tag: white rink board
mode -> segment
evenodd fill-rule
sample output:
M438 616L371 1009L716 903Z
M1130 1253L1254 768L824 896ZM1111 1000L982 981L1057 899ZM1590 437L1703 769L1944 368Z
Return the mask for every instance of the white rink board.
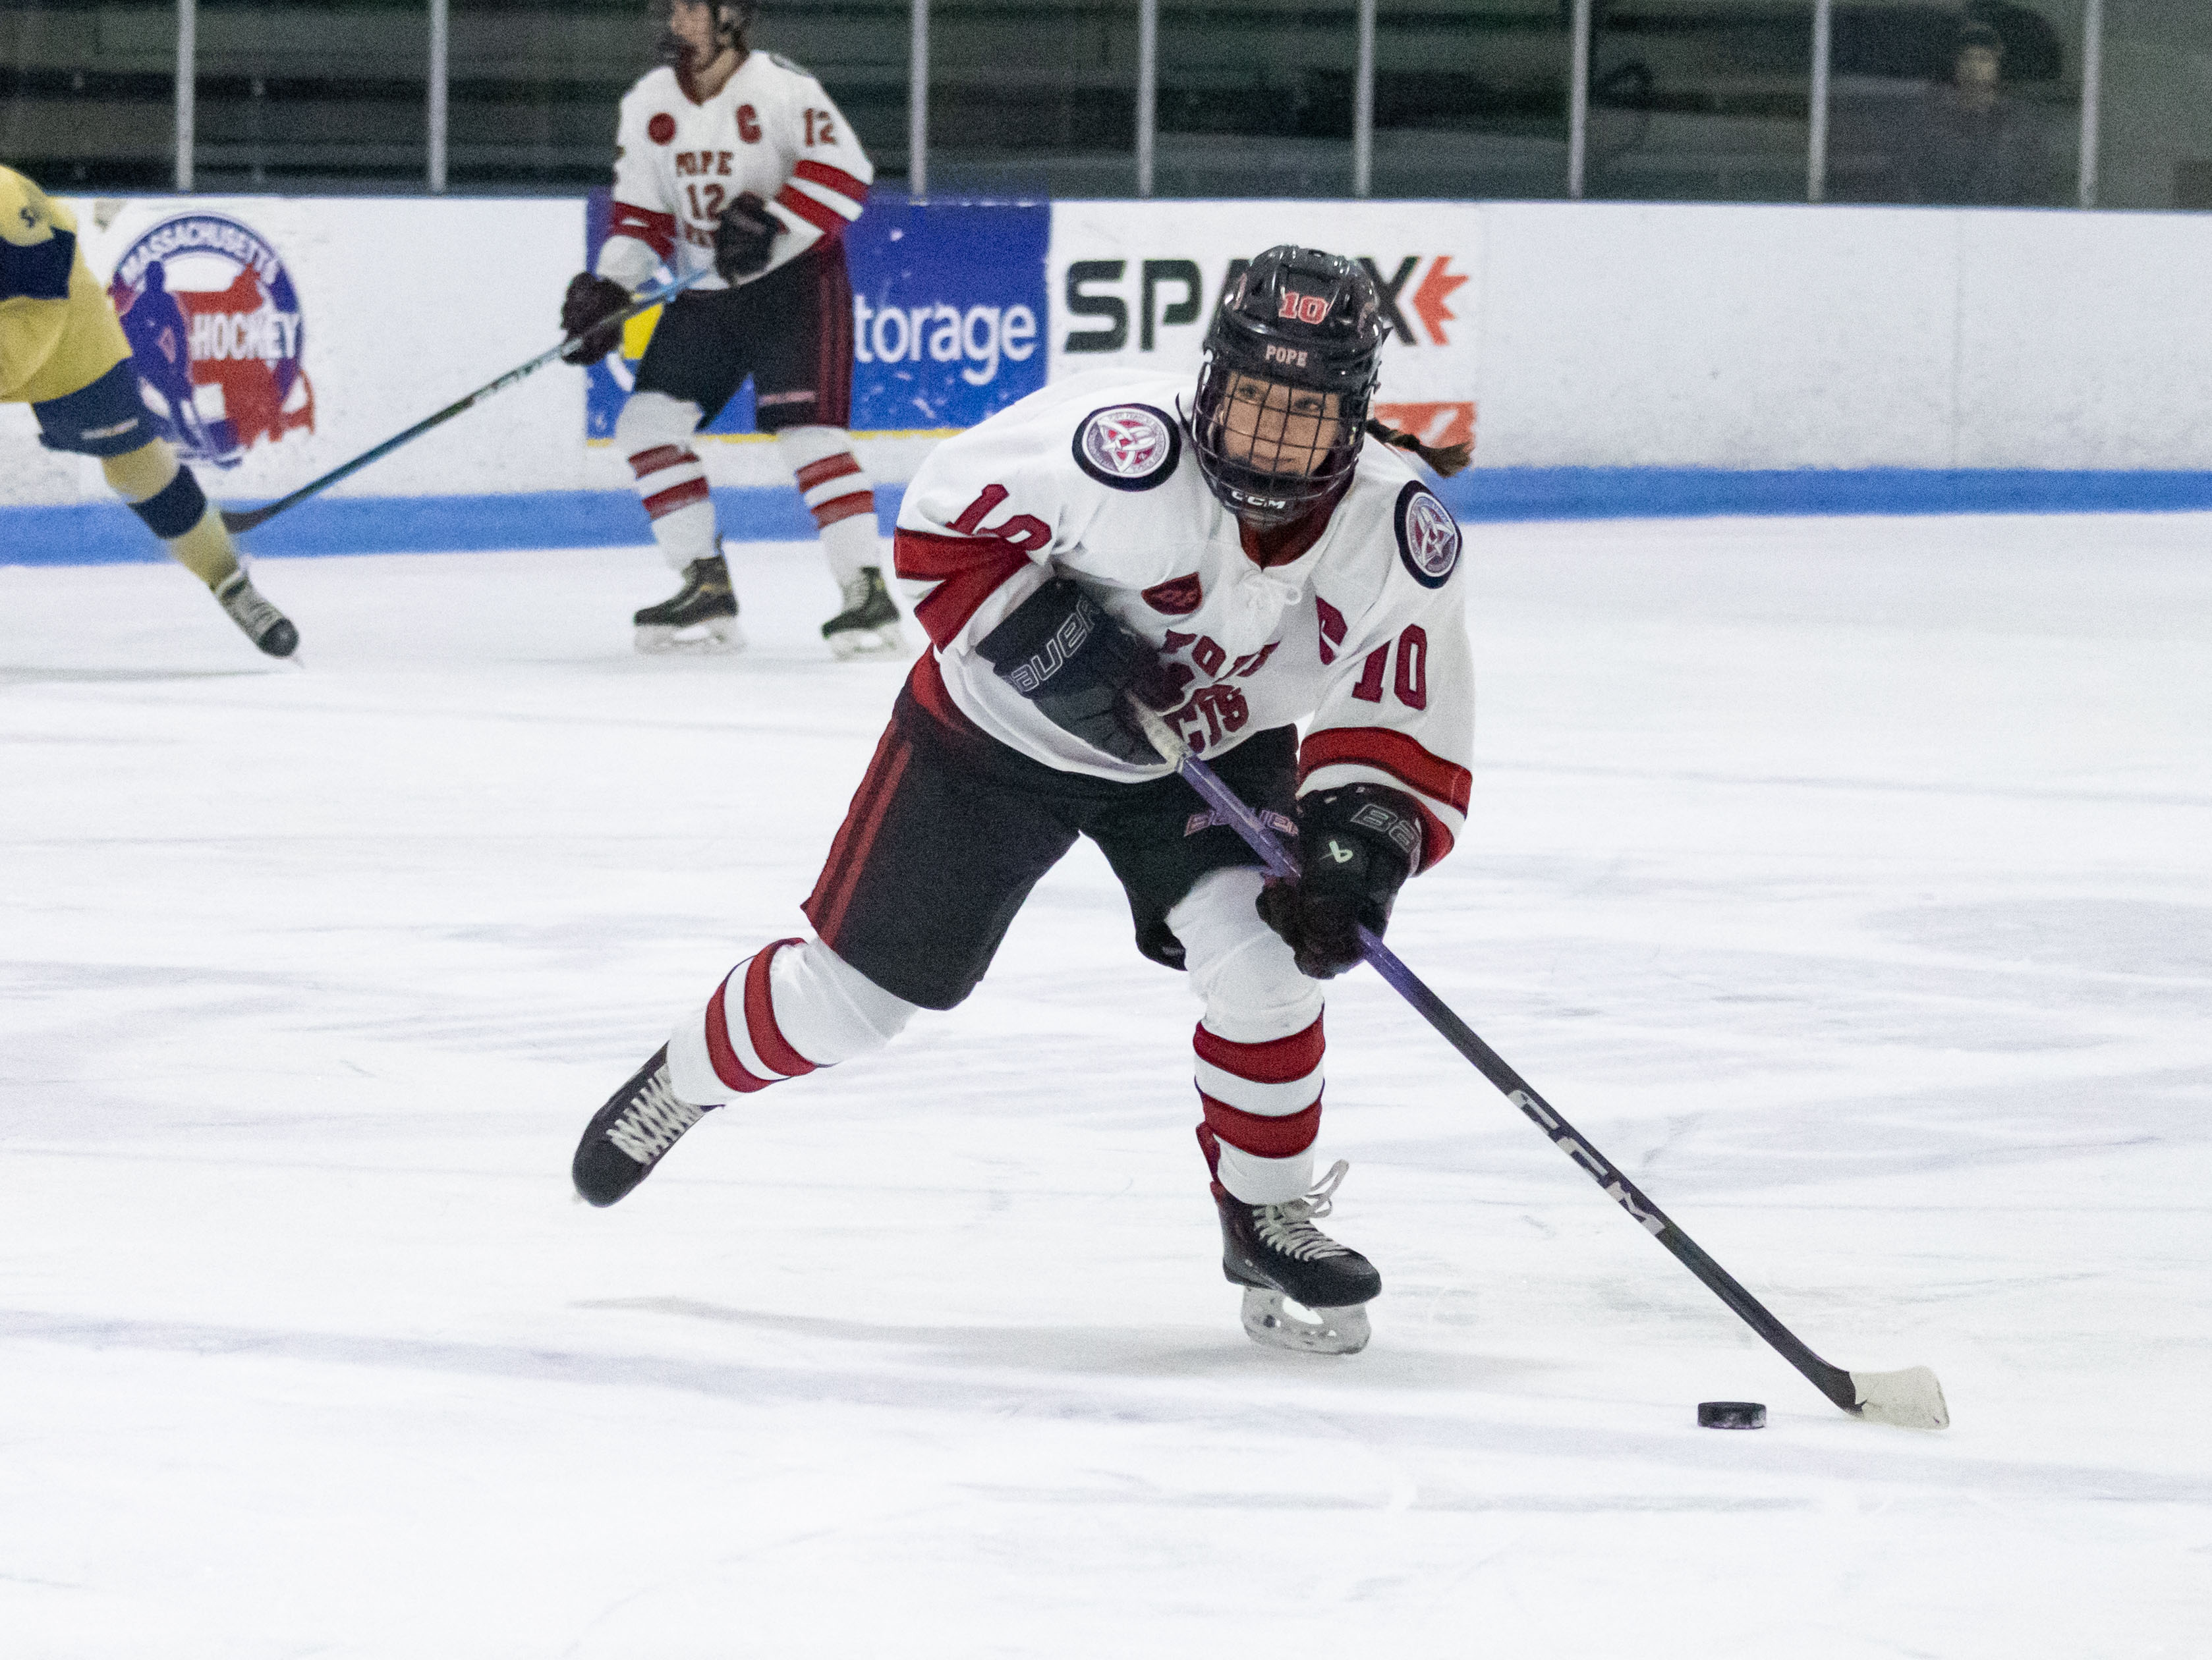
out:
M1204 312L1231 261L1289 237L1371 256L1388 278L1413 257L1401 310L1445 259L1433 338L1386 348L1384 400L1471 401L1479 406L1477 465L1526 467L2212 469L2212 330L2203 323L2201 273L2212 268L2212 216L1775 206L1173 202L1062 203L1054 208L1047 282L1053 374L1119 364L1194 367ZM278 246L299 284L318 430L257 447L219 489L240 500L293 488L543 349L582 243L580 201L206 198L191 204L236 213ZM556 365L338 487L344 494L427 495L627 488L621 457L584 445L579 377ZM95 468L40 451L27 409L0 406L0 506L108 500ZM1116 353L1067 351L1069 332L1100 324L1066 311L1070 264L1123 261L1122 276L1085 288L1127 308L1128 342ZM1188 261L1202 273L1201 316L1170 324L1158 315L1186 290L1164 282L1155 295L1152 345L1143 344L1145 261ZM707 445L708 473L720 484L781 484L786 476L769 444ZM78 202L95 271L135 227L186 203L148 197L100 230L100 203ZM863 458L884 480L908 478L927 441L888 438L864 445Z

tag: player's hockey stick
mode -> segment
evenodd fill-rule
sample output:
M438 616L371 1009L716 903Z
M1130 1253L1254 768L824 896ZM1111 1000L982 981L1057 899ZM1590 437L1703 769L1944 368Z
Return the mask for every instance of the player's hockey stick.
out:
M275 501L249 510L221 510L225 529L234 534L250 530L337 483L392 451L526 378L556 359L572 342L565 340L357 457ZM661 303L708 274L704 268L637 297L629 306L604 320L597 328L605 330L623 324Z
M1362 955L1434 1028L1597 1183L1606 1193L1834 1404L1856 1416L1911 1428L1940 1429L1949 1424L1947 1405L1934 1372L1923 1366L1888 1372L1851 1372L1831 1364L1811 1350L1606 1159L1468 1027L1370 930L1359 929ZM1130 700L1154 748L1170 760L1202 797L1224 815L1273 875L1290 879L1298 872L1291 851L1155 712Z

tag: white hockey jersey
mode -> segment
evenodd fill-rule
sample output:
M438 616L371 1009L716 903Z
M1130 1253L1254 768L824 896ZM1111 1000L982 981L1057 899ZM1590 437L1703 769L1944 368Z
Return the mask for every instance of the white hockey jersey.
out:
M775 54L751 51L718 94L702 102L692 99L688 78L665 66L642 77L621 102L610 230L597 262L597 274L637 288L650 280L656 261L666 261L678 277L706 268L700 288L730 286L711 270L715 227L726 203L748 190L759 196L787 228L775 241L764 275L811 249L859 216L873 177L872 165L837 108L811 74Z
M926 588L913 609L933 642L909 682L924 708L957 724L958 716L1022 754L1059 769L1136 782L1170 770L1126 765L1055 725L1000 679L975 645L1054 574L1072 576L1116 620L1156 648L1182 688L1169 718L1198 754L1217 754L1255 732L1311 718L1300 749L1299 791L1365 781L1411 794L1428 821L1424 868L1446 854L1462 827L1471 785L1473 669L1457 571L1462 537L1449 511L1395 451L1369 443L1324 531L1296 559L1263 569L1244 549L1242 527L1206 487L1177 404L1189 396L1188 379L1107 370L1075 377L1035 393L936 448L907 489L894 543L896 574Z

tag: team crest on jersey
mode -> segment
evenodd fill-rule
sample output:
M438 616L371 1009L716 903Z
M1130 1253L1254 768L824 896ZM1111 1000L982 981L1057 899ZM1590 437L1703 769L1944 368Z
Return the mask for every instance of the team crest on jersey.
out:
M1152 406L1126 403L1094 411L1078 427L1072 443L1074 459L1085 475L1103 484L1121 490L1137 491L1155 488L1172 475L1179 459L1181 442L1178 425L1173 417Z
M1199 573L1194 573L1164 581L1142 591L1142 598L1155 610L1172 616L1187 616L1198 610L1203 601L1203 589Z
M1452 573L1461 552L1462 538L1459 527L1444 505L1416 480L1403 486L1395 506L1395 529L1402 560L1416 581L1431 589L1441 587Z
M142 393L161 435L188 458L231 468L257 443L314 428L313 391L303 367L303 317L293 281L276 251L252 228L227 215L194 211L165 219L144 233L122 254L108 290L131 347Z
M657 144L665 145L673 140L677 132L677 123L673 116L664 111L653 114L647 122L647 135L650 141Z

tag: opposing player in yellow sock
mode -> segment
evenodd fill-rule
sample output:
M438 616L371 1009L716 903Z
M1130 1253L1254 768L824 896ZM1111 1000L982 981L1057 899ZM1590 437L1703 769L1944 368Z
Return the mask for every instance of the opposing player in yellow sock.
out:
M157 438L131 451L100 458L106 481L163 542L170 555L207 585L227 613L262 651L276 657L289 656L299 641L295 627L254 587L222 523L219 510L206 498L191 471L179 462L167 443Z
M291 655L299 642L295 627L254 589L217 511L166 442L153 433L124 332L105 291L92 276L77 247L74 215L21 174L0 166L0 401L31 403L46 448L99 457L106 478L178 561L206 583L225 610L260 650L276 657Z

